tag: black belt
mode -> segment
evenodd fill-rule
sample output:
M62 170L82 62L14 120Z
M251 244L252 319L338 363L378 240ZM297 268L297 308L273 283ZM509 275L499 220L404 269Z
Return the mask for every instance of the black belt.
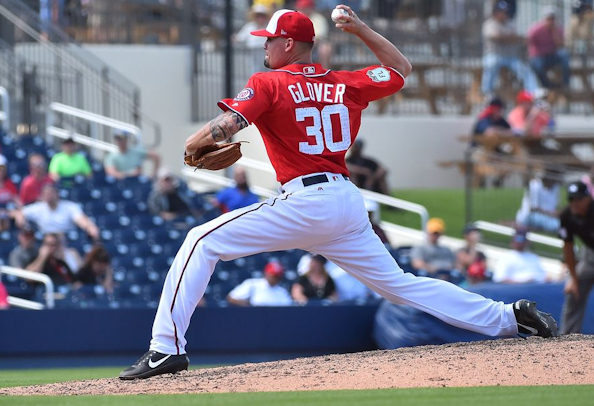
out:
M302 180L304 187L310 186L316 184L329 182L328 176L325 174L319 174L321 175L316 175L307 177L303 177ZM342 176L347 182L350 178L343 174L339 176Z

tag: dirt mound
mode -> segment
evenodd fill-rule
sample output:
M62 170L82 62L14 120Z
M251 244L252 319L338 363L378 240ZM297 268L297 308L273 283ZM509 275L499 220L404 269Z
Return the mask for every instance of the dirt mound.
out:
M339 355L335 355L197 370L138 381L121 381L117 379L87 380L35 386L0 389L0 395L80 395L235 392L395 388L514 385L549 385L594 384L594 336L570 335L553 339L530 338L526 340L518 338L468 343L461 343Z

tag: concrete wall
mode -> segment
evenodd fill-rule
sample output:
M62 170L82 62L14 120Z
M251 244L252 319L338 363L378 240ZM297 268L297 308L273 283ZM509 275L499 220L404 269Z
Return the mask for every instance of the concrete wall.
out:
M390 188L462 188L465 180L456 168L445 169L438 166L438 161L462 159L466 145L456 139L461 135L468 134L475 117L463 116L436 117L432 116L409 117L397 116L375 116L370 114L363 117L360 136L366 142L365 153L372 156L389 169ZM141 105L144 112L163 126L163 140L159 150L166 166L179 171L184 140L205 123L191 123L190 84L190 49L181 46L105 45L89 45L88 49L133 81L142 89ZM243 147L246 156L267 161L262 141L256 128L251 127L238 134L237 139L251 141ZM594 128L594 118L582 117L561 117L556 120L559 131L581 131ZM269 187L277 187L274 176L252 171L250 175L254 183Z

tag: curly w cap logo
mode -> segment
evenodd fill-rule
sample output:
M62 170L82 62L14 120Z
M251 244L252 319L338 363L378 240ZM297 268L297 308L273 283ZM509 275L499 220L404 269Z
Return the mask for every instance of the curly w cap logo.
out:
M375 82L387 82L390 80L391 76L389 70L386 69L382 67L379 67L374 69L367 72L367 74L370 79Z
M251 88L245 88L241 91L240 91L234 99L236 101L245 101L250 99L253 98L254 94L254 90Z

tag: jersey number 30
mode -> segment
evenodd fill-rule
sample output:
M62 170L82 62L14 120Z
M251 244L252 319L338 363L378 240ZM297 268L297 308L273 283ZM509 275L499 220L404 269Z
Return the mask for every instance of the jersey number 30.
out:
M313 119L313 124L306 127L306 134L311 137L315 137L315 143L311 144L307 142L299 142L299 152L311 155L318 155L324 152L326 146L330 152L346 151L351 144L351 139L349 113L347 108L344 104L326 105L321 111L315 107L299 108L295 110L297 122L301 122L310 117ZM339 141L334 141L334 137L331 116L336 113L339 117L341 132L341 137Z

